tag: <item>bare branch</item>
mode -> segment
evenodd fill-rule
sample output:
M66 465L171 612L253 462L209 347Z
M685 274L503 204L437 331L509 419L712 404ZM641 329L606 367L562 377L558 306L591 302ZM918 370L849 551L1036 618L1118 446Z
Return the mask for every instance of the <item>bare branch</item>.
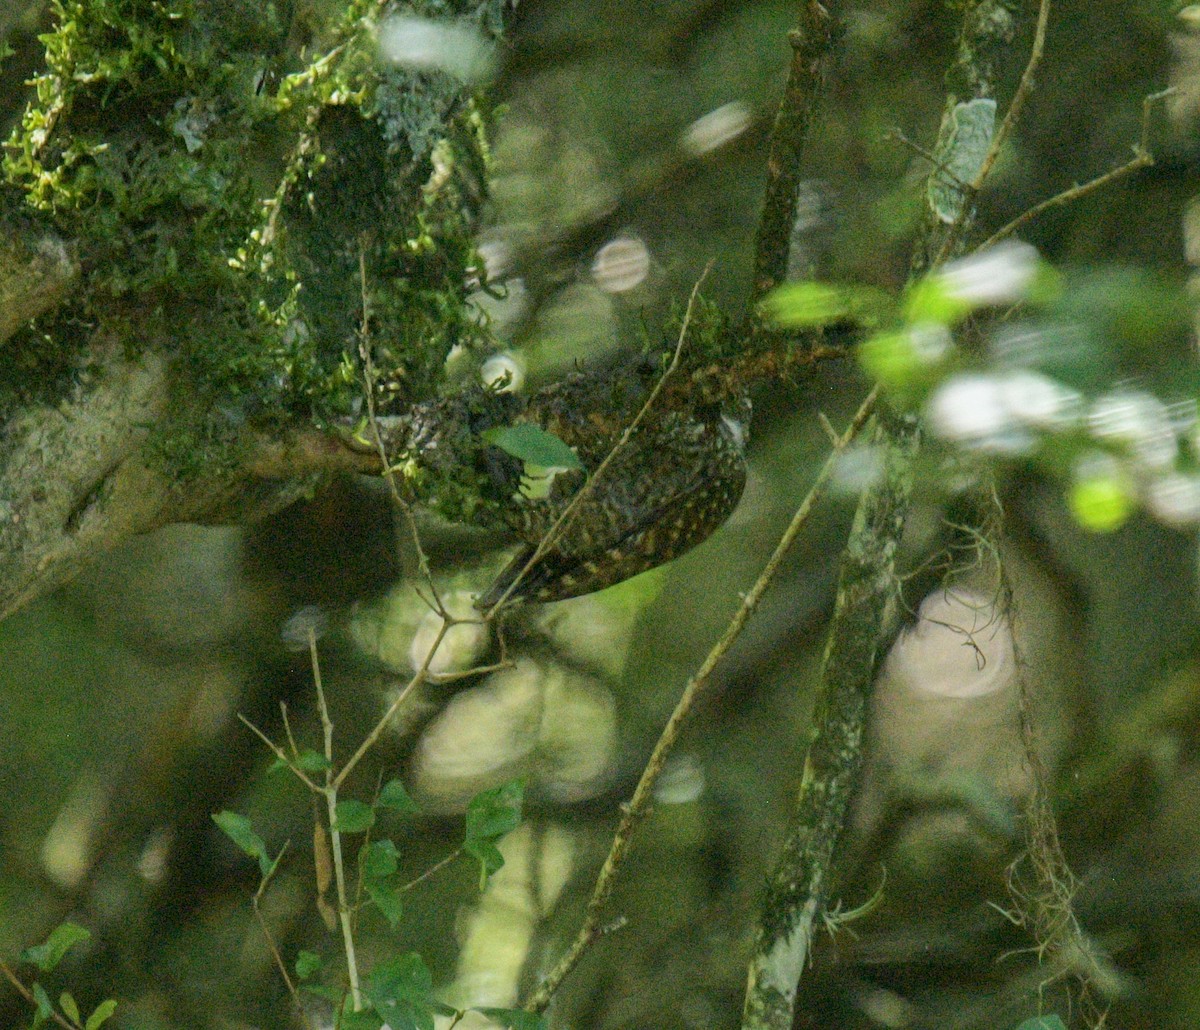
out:
M693 677L688 682L648 761L630 802L626 805L607 858L600 873L588 904L583 922L572 944L526 1003L526 1009L541 1012L596 938L604 932L601 917L637 826L648 811L655 786L682 727L698 699L708 688L713 673L741 632L777 573L786 555L807 522L817 501L822 495L844 450L859 435L874 409L877 394L873 391L864 401L817 475L809 491L797 509L762 572L723 633Z

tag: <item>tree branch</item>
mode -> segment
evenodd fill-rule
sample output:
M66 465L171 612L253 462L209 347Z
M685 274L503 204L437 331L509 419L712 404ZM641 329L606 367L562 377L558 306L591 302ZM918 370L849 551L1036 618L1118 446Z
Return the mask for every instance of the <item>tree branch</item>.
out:
M601 917L635 830L648 811L655 786L682 727L696 702L710 684L712 674L741 632L777 573L785 557L806 524L817 501L822 495L843 452L857 437L867 423L875 407L876 393L872 392L864 401L844 433L834 439L832 451L797 510L756 582L747 594L722 635L686 686L646 765L632 798L627 806L588 904L584 920L572 944L526 1003L526 1009L541 1012L596 938L604 932Z
M162 456L155 452L155 439L168 432L178 433L197 412L189 411L186 401L172 404L181 391L172 363L153 345L135 357L129 356L122 341L101 329L87 345L88 364L78 372L66 395L56 403L36 402L15 409L2 421L3 446L0 450L0 620L68 580L101 555L128 538L180 520L213 524L253 521L283 507L311 487L314 476L332 469L377 471L378 462L308 428L278 435L249 434L228 462L183 480L171 474Z
M919 440L915 420L888 412L879 417L872 443L887 454L882 480L863 494L842 560L838 592L815 713L812 740L805 762L802 784L792 827L772 878L755 953L751 963L742 1025L745 1030L791 1030L795 991L809 957L814 923L823 906L825 887L832 872L832 862L861 763L867 706L879 654L894 633L898 620L899 589L895 574L895 557L908 509L911 490L911 464Z
M911 498L913 463L920 443L917 417L884 409L878 417L873 443L883 458L882 477L863 492L841 564L838 592L819 686L812 735L792 824L771 881L756 948L750 964L742 1030L790 1030L794 1021L794 1002L799 980L810 957L814 923L824 908L834 857L860 770L868 704L880 655L886 650L898 627L899 588L894 565ZM939 161L929 176L922 236L914 250L911 274L915 277L960 251L963 231L972 218L974 197L991 146L991 122L979 119L980 104L994 95L993 75L1000 49L1013 39L1013 16L1001 0L983 0L966 8L957 61L949 77L970 99L949 98L934 151ZM970 185L945 173L967 169ZM1016 117L1004 121L1008 132Z
M824 83L826 66L834 41L834 23L827 10L816 0L801 0L797 26L788 36L793 52L788 78L772 130L767 167L767 183L755 246L753 293L756 299L785 280L798 200L802 156Z

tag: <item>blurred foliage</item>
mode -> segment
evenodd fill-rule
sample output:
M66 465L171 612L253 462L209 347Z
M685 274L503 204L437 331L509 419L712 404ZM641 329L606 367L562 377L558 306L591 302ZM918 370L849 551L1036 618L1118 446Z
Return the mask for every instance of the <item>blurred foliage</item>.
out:
M582 363L616 362L659 338L703 269L714 315L734 320L746 300L767 133L789 55L790 3L693 0L603 7L577 0L538 0L518 5L493 94L498 107L485 192L480 129L494 111L452 101L450 83L383 78L371 99L331 103L338 71L318 80L302 43L329 48L336 4L222 5L188 26L164 17L165 6L103 0L116 34L93 39L96 79L70 82L79 116L98 124L131 98L122 85L145 64L106 65L136 27L169 44L160 103L113 154L8 152L27 176L46 169L57 216L92 237L97 272L116 299L134 281L203 304L210 285L264 260L247 227L309 102L327 103L320 154L291 164L297 183L346 182L330 208L304 213L302 188L288 196L294 229L276 249L263 321L237 325L264 342L248 366L231 366L205 335L192 352L242 416L287 401L330 415L352 404L340 363L352 330L359 234L395 217L398 243L372 253L381 352L397 408L436 379L475 375L476 319L486 321L530 388ZM210 822L214 811L237 810L270 842L293 841L262 903L289 967L330 971L338 953L314 903L311 809L234 716L238 710L279 737L281 700L303 748L321 739L306 658L290 654L279 630L300 607L321 604L332 626L320 647L338 733L371 725L410 673L427 610L414 595L418 560L375 485L341 482L253 531L172 529L115 554L77 584L0 626L4 819L0 824L0 955L15 955L70 916L93 932L65 956L61 974L79 1000L119 999L113 1027L292 1026L288 1000L249 907L259 874ZM601 594L525 612L508 629L515 669L466 682L427 685L353 785L360 798L401 776L424 813L388 826L396 856L375 849L372 868L408 883L460 844L468 799L489 785L524 776L526 822L497 846L505 861L478 899L476 870L461 862L406 898L401 918L365 912L359 925L368 961L450 1003L510 1006L570 940L621 801L679 691L757 573L829 444L815 412L841 425L867 386L863 369L850 364L756 390L750 480L742 507L710 542L669 566ZM792 262L796 281L844 284L833 293L791 289L794 320L825 325L862 301L879 324L860 361L933 417L940 390L975 375L993 392L1014 369L1036 373L1087 399L1136 395L1143 416L1167 420L1174 473L1195 475L1193 319L1183 213L1200 186L1197 128L1151 110L1153 168L1041 216L1022 229L1050 288L1004 312L903 292L929 145L942 109L956 18L934 0L893 0L844 9L845 31L813 144ZM1030 589L1021 609L1046 637L1030 667L1041 676L1078 916L1135 986L1114 998L1114 1026L1196 1026L1200 1011L1197 628L1195 523L1163 520L1135 461L1143 436L1105 436L1076 425L1031 433L1034 449L999 455L977 446L972 460L999 472L1010 556ZM612 903L630 925L599 940L555 1003L551 1026L690 1028L736 1025L757 906L794 795L837 554L871 454L857 454L719 676L720 691L689 729ZM928 769L886 781L885 818L860 823L830 897L857 906L888 877L880 910L821 941L801 989L799 1026L1012 1028L1072 1012L1015 927L988 905L1010 906L1003 871L1023 847L1014 802L988 778L998 734L959 723L946 732L954 779ZM1056 4L1037 90L979 205L980 238L1061 189L1120 164L1141 134L1142 99L1167 83L1180 24L1158 0L1067 0ZM934 432L905 546L906 602L913 610L970 551L968 498L958 491L963 435ZM445 595L481 590L501 563L491 538L425 518L420 532ZM32 71L38 4L1 24L17 52L0 69L9 98ZM491 285L472 294L451 273L476 260L459 211L482 212ZM699 152L689 128L729 103L749 114L740 136ZM393 119L397 152L358 167L363 119ZM952 349L914 349L912 327L931 313L957 332ZM632 286L597 263L603 247L618 238L635 260ZM324 294L294 298L287 269L331 270ZM451 652L463 669L496 656L493 642L463 635ZM233 77L241 104L198 128ZM451 143L441 151L426 127L453 108ZM290 339L286 328L303 303L319 333ZM0 1022L16 1026L28 1010L5 994ZM1002 76L1010 92L1026 56L1018 46ZM1117 466L1077 461L1098 446ZM419 951L429 973L394 966ZM399 180L414 207L387 203ZM384 348L419 337L429 349ZM477 10L487 33L498 6ZM448 167L444 189L421 188Z

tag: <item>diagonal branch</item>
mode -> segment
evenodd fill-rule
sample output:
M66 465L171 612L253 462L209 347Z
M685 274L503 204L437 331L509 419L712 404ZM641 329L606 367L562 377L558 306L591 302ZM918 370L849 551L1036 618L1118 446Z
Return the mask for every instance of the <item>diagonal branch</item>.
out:
M789 1030L793 1024L795 992L801 975L809 959L814 925L824 906L826 885L833 871L833 859L860 768L868 700L878 657L898 623L899 591L894 562L908 509L911 490L911 466L919 435L915 420L885 411L879 418L872 442L886 454L883 476L862 497L842 560L837 599L825 656L810 745L794 820L771 881L758 942L750 966L742 1027L746 1030Z
M602 915L637 826L648 812L655 786L683 725L695 704L711 683L712 674L747 623L828 484L838 460L866 425L875 407L876 393L872 392L863 402L845 432L834 440L833 449L797 510L756 582L746 595L725 631L686 686L648 761L630 802L624 808L624 813L586 909L585 918L571 945L524 1006L531 1011L542 1011L563 981L575 967L591 945L604 931Z

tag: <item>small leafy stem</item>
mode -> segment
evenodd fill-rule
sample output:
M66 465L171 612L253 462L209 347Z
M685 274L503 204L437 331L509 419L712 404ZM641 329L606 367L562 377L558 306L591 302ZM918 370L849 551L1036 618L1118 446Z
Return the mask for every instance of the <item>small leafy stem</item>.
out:
M57 1010L45 987L36 979L28 986L8 963L0 959L0 973L35 1011L32 1026L36 1028L49 1020L65 1030L99 1030L115 1013L117 1002L111 998L103 1001L85 1018L72 994L65 990L59 993ZM33 965L43 974L52 972L71 948L90 939L90 931L84 927L68 921L57 926L42 944L27 948L20 955L21 960Z

